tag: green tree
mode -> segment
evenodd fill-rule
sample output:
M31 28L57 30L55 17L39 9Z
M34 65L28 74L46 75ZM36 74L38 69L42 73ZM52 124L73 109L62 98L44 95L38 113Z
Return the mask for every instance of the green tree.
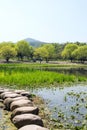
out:
M34 53L35 57L39 59L43 59L46 60L47 63L49 60L50 59L52 59L54 54L54 46L51 44L45 44L40 47L36 48Z
M0 56L4 58L5 58L6 61L9 62L9 59L15 57L17 53L15 47L15 45L10 42L4 42L0 44Z
M63 50L65 46L65 44L53 43L54 49L54 58L55 60L60 59L62 59L61 53Z
M71 60L71 63L74 58L72 54L72 52L78 48L78 45L74 44L70 43L72 44L66 44L66 45L63 51L62 50L62 54L61 54L64 59L68 59Z
M24 57L28 57L27 58L30 56L31 52L31 47L27 41L23 40L19 41L18 40L16 48L17 50L17 56L19 59L20 57L22 61Z
M40 64L42 60L45 59L45 61L48 56L48 52L46 48L42 47L37 47L39 48L36 48L34 52L34 55L36 58L37 59L40 61Z
M46 62L50 61L49 60L54 58L54 48L53 44L45 44L42 46L44 50L45 49L46 49L48 53L48 55L46 54L48 56L45 56Z
M87 60L87 45L84 45L77 48L77 49L72 52L72 54L77 60L81 60L81 62L85 63L83 62Z

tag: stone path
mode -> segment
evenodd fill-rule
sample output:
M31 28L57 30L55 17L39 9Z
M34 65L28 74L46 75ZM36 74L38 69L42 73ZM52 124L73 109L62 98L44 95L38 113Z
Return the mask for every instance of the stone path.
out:
M47 130L49 129L45 128L44 127L43 121L39 115L38 117L39 112L39 108L36 107L31 100L31 93L28 92L24 90L12 90L0 88L0 103L1 101L4 105L4 109L10 111L12 112L10 113L12 113L10 118L12 122L17 128L19 130L32 130L30 129L35 130Z

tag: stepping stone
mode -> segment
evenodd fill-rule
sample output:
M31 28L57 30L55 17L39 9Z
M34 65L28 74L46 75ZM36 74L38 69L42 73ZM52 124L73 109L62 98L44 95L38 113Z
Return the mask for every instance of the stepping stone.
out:
M5 89L1 88L0 90L0 94L6 92L10 91L8 90L10 89Z
M23 96L19 96L21 97L11 98L6 98L4 101L5 108L6 110L10 110L10 106L13 101L15 101L23 99L28 100L28 98Z
M3 103L3 101L4 100L0 99L0 102Z
M23 96L25 96L29 98L33 95L29 92L25 92L27 91L19 93Z
M12 111L17 108L19 107L28 106L33 106L33 104L30 100L20 99L21 100L13 101L10 106L10 110Z
M3 99L6 94L13 94L13 92L9 91L5 92L4 92L0 94L0 98Z
M21 107L17 108L12 112L11 119L15 117L16 115L27 114L29 113L32 114L38 115L39 111L40 110L36 107L30 107L26 106L28 107Z
M25 90L15 90L14 92L18 94L22 94L20 93L25 92Z
M6 94L3 96L3 100L7 98L15 98L21 96L19 94L13 93L8 93L10 94Z
M22 127L19 129L17 130L47 130L49 129L36 125L25 125L27 126Z
M43 126L43 121L42 120L39 116L32 114L21 114L23 115L18 115L13 118L12 121L14 125L18 128L20 128L26 125L35 124L36 125Z
M0 89L0 94L5 92L4 89Z

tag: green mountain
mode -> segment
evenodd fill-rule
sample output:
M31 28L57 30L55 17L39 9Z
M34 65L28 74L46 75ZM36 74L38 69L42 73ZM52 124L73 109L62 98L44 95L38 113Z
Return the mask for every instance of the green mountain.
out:
M46 43L35 39L29 38L25 38L27 39L23 39L28 42L29 42L31 46L36 47L38 47L42 45L42 44L46 44Z

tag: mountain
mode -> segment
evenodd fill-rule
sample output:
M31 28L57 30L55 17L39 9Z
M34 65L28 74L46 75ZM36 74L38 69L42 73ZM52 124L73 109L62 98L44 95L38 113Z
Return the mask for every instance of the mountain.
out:
M25 38L27 39L23 39L28 42L29 42L31 46L36 47L38 47L42 45L42 44L46 44L46 43L32 38Z

